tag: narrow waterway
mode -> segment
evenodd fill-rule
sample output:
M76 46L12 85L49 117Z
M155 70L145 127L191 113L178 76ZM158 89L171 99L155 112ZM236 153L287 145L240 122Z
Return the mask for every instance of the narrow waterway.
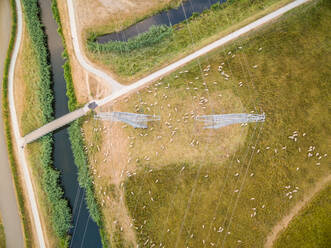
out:
M187 0L177 8L164 11L160 13L145 19L144 20L133 25L124 30L104 35L97 37L96 41L100 43L105 43L109 41L125 41L136 36L141 33L148 31L151 26L156 25L164 25L171 26L179 23L184 21L195 13L201 13L205 10L210 8L213 4L218 3L223 3L227 0Z
M4 125L2 117L2 104L0 104L0 211L4 227L6 239L6 244L8 248L23 248L24 244L21 221L14 188L14 184L12 180L11 168L8 159L7 147L5 142ZM11 32L11 13L9 0L0 0L0 83L0 99L2 99L2 81L4 65Z
M54 133L54 164L57 169L61 171L61 181L64 189L65 197L68 199L73 211L73 227L70 234L72 235L71 247L78 247L95 248L102 247L99 229L95 222L89 217L89 213L86 206L84 190L79 187L77 179L77 168L74 162L68 134L66 127L59 130ZM63 47L61 39L57 31L58 26L53 17L51 9L51 0L43 0L39 2L41 9L41 16L48 39L48 45L50 53L50 59L53 76L55 100L55 119L69 112L68 107L68 100L66 96L66 84L62 68L64 61L61 55L63 51Z

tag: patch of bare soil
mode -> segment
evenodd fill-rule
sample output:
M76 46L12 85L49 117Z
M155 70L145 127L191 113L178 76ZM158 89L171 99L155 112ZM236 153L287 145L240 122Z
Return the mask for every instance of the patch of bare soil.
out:
M136 239L134 230L132 228L132 221L126 207L124 195L123 182L126 177L126 172L134 170L127 163L127 139L122 138L124 137L123 130L117 125L113 125L109 122L98 122L91 120L84 124L85 135L86 143L95 150L89 153L89 158L96 191L96 196L101 205L105 223L110 239L118 231L126 244L136 246Z
M274 242L278 237L281 232L286 229L289 224L292 220L306 205L309 201L311 201L314 196L326 186L331 182L331 175L328 175L328 176L319 181L310 192L307 193L302 200L295 205L290 211L288 215L287 215L276 224L273 228L270 234L268 235L267 240L265 244L265 248L270 248L272 247Z

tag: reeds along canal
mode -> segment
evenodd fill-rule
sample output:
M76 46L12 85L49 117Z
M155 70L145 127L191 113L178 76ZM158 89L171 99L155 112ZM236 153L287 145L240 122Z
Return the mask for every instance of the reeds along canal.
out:
M89 217L89 212L86 206L84 190L79 187L77 179L77 168L74 161L67 130L67 126L54 133L54 151L53 155L54 165L61 173L61 181L65 196L68 200L72 209L73 218L72 223L73 227L70 232L72 238L70 247L102 247L98 225ZM69 112L68 107L68 99L66 95L66 83L63 70L64 59L62 58L63 46L61 39L57 31L58 26L55 20L54 20L51 8L51 0L38 1L41 9L41 17L47 37L54 87L53 85L55 103L54 104L55 119Z

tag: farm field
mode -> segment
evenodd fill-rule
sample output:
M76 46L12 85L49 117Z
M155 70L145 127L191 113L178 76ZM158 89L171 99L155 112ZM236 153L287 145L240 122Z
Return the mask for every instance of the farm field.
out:
M229 1L220 5L217 5L199 16L192 18L186 22L174 25L172 34L165 37L155 44L142 47L133 51L127 52L121 50L117 51L106 51L100 46L92 46L86 38L91 38L94 34L93 30L89 32L84 39L84 45L87 46L86 53L90 60L98 65L105 70L109 71L120 81L124 83L131 82L147 74L188 54L245 25L290 2L289 0L261 0L252 2L248 0L241 0L239 1ZM150 39L148 35L146 39ZM154 34L153 38L156 39Z
M142 90L120 101L113 107L105 107L102 111L121 111L160 115L162 121L150 123L148 130L134 129L128 125L93 120L91 115L85 119L83 130L96 190L96 195L101 205L107 230L111 238L110 243L115 247L128 246L136 244L161 247L263 247L266 237L276 222L280 219L322 178L330 174L330 161L328 155L330 133L328 109L331 69L327 66L330 59L330 48L327 41L331 38L328 21L331 16L331 4L325 0L316 0L297 8L274 22L259 30L193 62ZM266 119L265 123L251 123L247 125L234 125L219 129L203 129L203 124L194 120L196 116L206 114L239 113L265 113Z
M330 233L331 225L328 219L329 214L331 207L331 198L330 193L331 187L330 185L317 195L301 212L290 224L287 229L283 232L275 243L274 247L294 247L327 247L331 242L329 234Z

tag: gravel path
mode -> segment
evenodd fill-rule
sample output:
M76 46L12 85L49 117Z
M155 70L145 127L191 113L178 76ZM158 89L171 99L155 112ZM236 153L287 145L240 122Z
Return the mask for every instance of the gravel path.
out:
M289 224L293 218L297 215L316 194L325 187L331 182L331 175L329 175L318 182L312 190L299 202L291 209L288 215L287 215L276 224L273 228L270 234L268 235L267 240L265 244L265 248L271 248L274 242L278 237L281 231L285 229Z

